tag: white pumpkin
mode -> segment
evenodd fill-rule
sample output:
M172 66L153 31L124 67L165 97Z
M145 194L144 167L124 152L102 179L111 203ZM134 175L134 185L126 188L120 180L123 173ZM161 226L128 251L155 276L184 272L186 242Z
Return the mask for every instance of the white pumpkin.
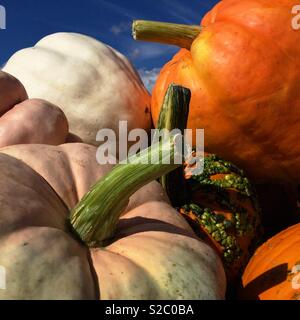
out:
M68 118L71 132L80 137L84 142L95 145L100 144L96 140L97 132L103 128L113 129L118 136L119 120L128 121L128 130L139 128L149 130L151 126L150 107L150 97L139 76L129 61L121 54L112 48L90 37L74 33L57 33L45 37L37 43L34 47L21 50L13 55L6 64L3 70L14 76L22 82L30 98L40 98L60 106Z
M32 144L12 146L0 150L0 245L0 265L5 267L7 277L6 290L0 290L0 299L23 300L38 299L89 300L93 299L112 300L206 300L224 299L226 288L225 272L220 258L216 251L196 237L190 226L180 214L168 204L168 200L161 186L155 180L138 190L130 200L127 212L119 218L117 227L109 242L103 246L89 248L76 238L70 228L70 211L97 180L101 179L111 169L109 165L101 166L94 159L97 147L80 143L57 146L36 145ZM97 224L97 228L110 228L110 214L105 221ZM105 205L94 215L101 219ZM87 212L95 209L86 202L82 205L88 208ZM107 186L105 193L115 191ZM106 176L106 181L117 181ZM119 215L119 211L109 212L114 215ZM119 179L128 184L128 179ZM103 189L95 193L102 194Z

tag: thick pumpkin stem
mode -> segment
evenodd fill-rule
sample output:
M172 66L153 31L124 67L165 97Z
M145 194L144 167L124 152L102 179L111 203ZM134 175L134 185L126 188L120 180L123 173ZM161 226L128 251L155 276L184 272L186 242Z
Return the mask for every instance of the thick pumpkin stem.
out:
M191 92L189 89L175 84L171 84L168 88L161 109L158 121L156 128L160 130L165 129L171 131L178 128L183 136L185 130L187 126L188 117L189 113L189 105L191 97Z
M143 186L165 174L166 174L182 165L183 157L179 144L183 138L178 135L169 137L162 142L156 144L127 159L117 166L97 183L84 197L72 211L70 220L74 230L84 243L90 246L102 246L108 239L112 237L120 216L127 206L130 196Z
M169 132L173 130L179 130L179 133L184 136L184 131L187 126L189 111L189 105L191 97L191 91L188 89L177 85L171 84L168 89L163 102L158 120L157 129L162 130L166 130ZM168 195L174 207L178 207L184 205L187 199L187 192L186 183L184 177L184 170L182 165L181 167L161 177L160 182Z
M203 27L196 25L190 25L169 23L153 21L137 20L133 22L132 29L133 38L136 40L140 40L144 41L155 42L166 44L175 45L181 48L191 49L190 48L196 37L201 33Z

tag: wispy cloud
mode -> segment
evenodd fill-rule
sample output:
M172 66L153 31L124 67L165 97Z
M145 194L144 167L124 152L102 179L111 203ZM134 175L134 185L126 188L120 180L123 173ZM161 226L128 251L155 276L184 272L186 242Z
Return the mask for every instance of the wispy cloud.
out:
M119 35L126 32L126 33L130 34L131 26L131 22L127 21L123 21L118 24L111 26L110 31L115 35Z
M152 43L144 42L146 43L140 43L136 42L135 44L130 47L128 51L128 55L131 59L136 60L144 60L156 58L166 55L171 55L175 54L178 50L176 47Z
M190 8L189 7L185 2L186 1L172 0L161 0L164 5L164 6L169 8L168 14L169 14L178 19L188 24L192 24L199 23L200 21L200 13ZM209 6L204 2L206 1L200 1L203 6L208 8Z
M159 68L154 68L150 70L147 70L143 68L144 69L139 69L138 71L142 79L145 86L149 92L152 92L153 88L159 74L160 70Z
M122 16L126 17L130 19L134 19L135 17L135 13L131 10L129 10L124 6L114 3L110 1L104 0L93 0L95 4L96 3L104 6L111 11L112 11ZM125 2L124 2L125 4L127 3Z

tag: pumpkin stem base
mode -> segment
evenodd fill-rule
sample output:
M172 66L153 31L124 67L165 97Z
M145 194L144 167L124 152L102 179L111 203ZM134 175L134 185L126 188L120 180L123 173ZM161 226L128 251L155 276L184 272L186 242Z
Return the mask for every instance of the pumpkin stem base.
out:
M165 174L181 166L183 161L183 154L178 144L182 141L180 135L171 136L162 142L157 143L135 155L128 158L118 165L98 182L84 197L72 211L70 221L75 232L84 243L91 247L100 246L104 246L107 240L111 238L114 232L119 219L128 204L130 197L143 186Z

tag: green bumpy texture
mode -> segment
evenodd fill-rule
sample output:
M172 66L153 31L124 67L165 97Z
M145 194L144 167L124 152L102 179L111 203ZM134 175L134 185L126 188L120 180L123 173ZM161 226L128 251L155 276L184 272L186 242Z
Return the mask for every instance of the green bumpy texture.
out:
M256 193L254 188L242 170L233 164L223 159L216 155L213 154L205 156L204 162L204 170L202 174L192 176L188 181L188 185L191 193L199 191L203 194L213 197L215 203L222 209L232 213L232 220L226 219L223 215L217 214L214 208L207 208L199 203L189 203L181 207L180 210L183 215L193 217L194 222L192 226L198 225L205 229L208 234L223 247L223 259L225 266L229 266L241 257L242 252L238 242L238 237L247 236L253 237L253 244L250 245L254 247L257 241L256 236L260 227L260 215L261 211L257 199ZM254 215L249 214L247 209L240 204L249 199L255 213ZM220 174L224 175L223 179L213 180L211 177ZM235 190L236 200L230 195L230 190ZM199 229L194 231L199 234Z

